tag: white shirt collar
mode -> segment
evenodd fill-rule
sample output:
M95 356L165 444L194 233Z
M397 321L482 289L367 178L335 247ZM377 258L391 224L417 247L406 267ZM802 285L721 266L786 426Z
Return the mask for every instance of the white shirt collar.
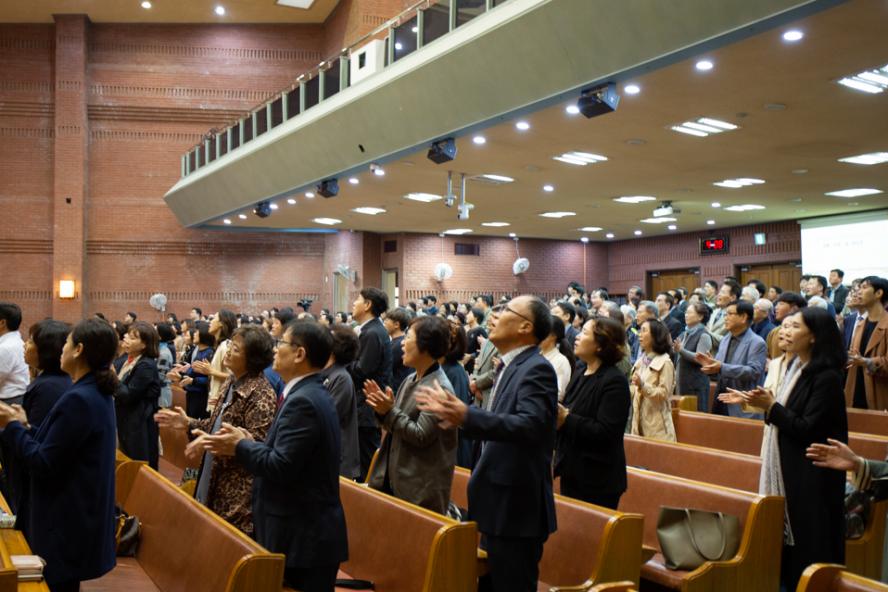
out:
M298 376L292 379L286 384L281 396L282 400L286 398L291 391L295 389L296 385L303 379L318 373L311 373L304 375Z
M502 363L507 367L519 355L526 350L532 347L538 347L533 345L525 345L512 350L507 353L502 355L501 358Z

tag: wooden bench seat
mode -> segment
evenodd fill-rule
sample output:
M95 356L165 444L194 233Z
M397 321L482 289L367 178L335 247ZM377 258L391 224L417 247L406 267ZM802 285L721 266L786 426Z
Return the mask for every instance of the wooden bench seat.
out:
M127 590L148 589L146 576L160 592L279 592L283 584L284 555L271 553L180 490L171 482L142 463L130 462L117 467L116 492L117 502L127 513L137 516L141 523L140 545L134 561L123 560L110 574L82 585L83 592L95 592L99 590Z
M647 439L627 434L624 438L624 447L628 464L634 466L689 479L703 481L752 492L758 491L761 462L759 457L680 443L674 443ZM874 504L871 518L862 537L846 541L846 562L848 570L867 577L879 578L882 572L883 548L886 529L886 513L888 509L888 500Z
M555 495L555 501L558 529L546 541L540 565L540 580L538 586L539 592L580 589L607 582L631 581L636 587L639 581L642 547L643 517L638 514L618 512L559 495ZM458 467L454 474L451 497L452 501L462 508L468 508L467 489L470 472Z
M847 411L849 430L855 432L870 434L888 437L888 411L865 410L848 408Z
M18 573L11 560L11 555L32 555L33 552L21 531L9 528L0 529L0 592L48 592L49 588L44 581L32 582L18 582ZM0 494L0 509L7 514L11 513L7 502L4 497Z
M340 577L373 581L376 592L462 592L477 589L476 559L477 531L475 522L462 523L345 479L340 478L340 495L346 518L349 547L349 560L341 565Z
M666 588L688 592L698 591L743 592L755 590L769 591L778 589L783 530L783 497L763 496L746 491L676 477L642 469L628 468L628 489L621 498L619 510L645 515L643 544L655 548L658 553L641 567L641 578ZM667 570L660 550L656 530L661 506L694 508L711 511L718 511L738 517L742 535L737 554L730 560L705 563L694 571Z
M843 566L830 564L815 564L810 566L804 571L797 588L797 592L888 592L888 585L878 581L847 572Z

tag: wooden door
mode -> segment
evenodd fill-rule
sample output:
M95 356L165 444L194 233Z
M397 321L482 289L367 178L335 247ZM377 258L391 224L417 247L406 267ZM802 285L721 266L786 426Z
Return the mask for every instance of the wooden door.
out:
M649 272L648 277L648 297L653 301L657 293L681 287L686 288L689 293L700 286L700 276L699 268L691 269L669 270Z
M381 288L387 295L392 308L399 306L398 297L398 288L397 283L398 273L396 269L392 269L390 270L383 270L382 275L382 283Z
M756 279L763 282L766 286L770 287L775 285L780 287L785 291L797 292L799 288L799 284L801 277L801 267L795 262L755 265L743 265L739 267L739 273L738 277L742 285L746 285L751 280Z

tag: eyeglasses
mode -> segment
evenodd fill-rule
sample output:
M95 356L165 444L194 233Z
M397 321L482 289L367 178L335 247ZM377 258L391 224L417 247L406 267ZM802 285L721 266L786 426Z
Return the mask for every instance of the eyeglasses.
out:
M512 313L529 322L533 324L532 320L526 316L516 311L509 306L505 304L504 309L504 310Z
M275 347L279 347L284 344L290 346L290 347L294 347L298 346L298 344L284 340L285 339L276 339L275 342Z

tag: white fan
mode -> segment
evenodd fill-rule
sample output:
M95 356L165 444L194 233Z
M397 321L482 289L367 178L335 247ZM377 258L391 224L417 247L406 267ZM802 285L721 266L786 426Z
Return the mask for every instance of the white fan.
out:
M149 298L149 304L155 309L159 311L164 312L167 301L167 296L162 293L156 293Z
M437 281L441 282L452 277L453 275L453 268L449 264L445 263L438 263L435 267L434 272L434 276Z
M526 272L529 268L529 260L526 258L518 258L513 262L512 269L514 275L520 275Z

